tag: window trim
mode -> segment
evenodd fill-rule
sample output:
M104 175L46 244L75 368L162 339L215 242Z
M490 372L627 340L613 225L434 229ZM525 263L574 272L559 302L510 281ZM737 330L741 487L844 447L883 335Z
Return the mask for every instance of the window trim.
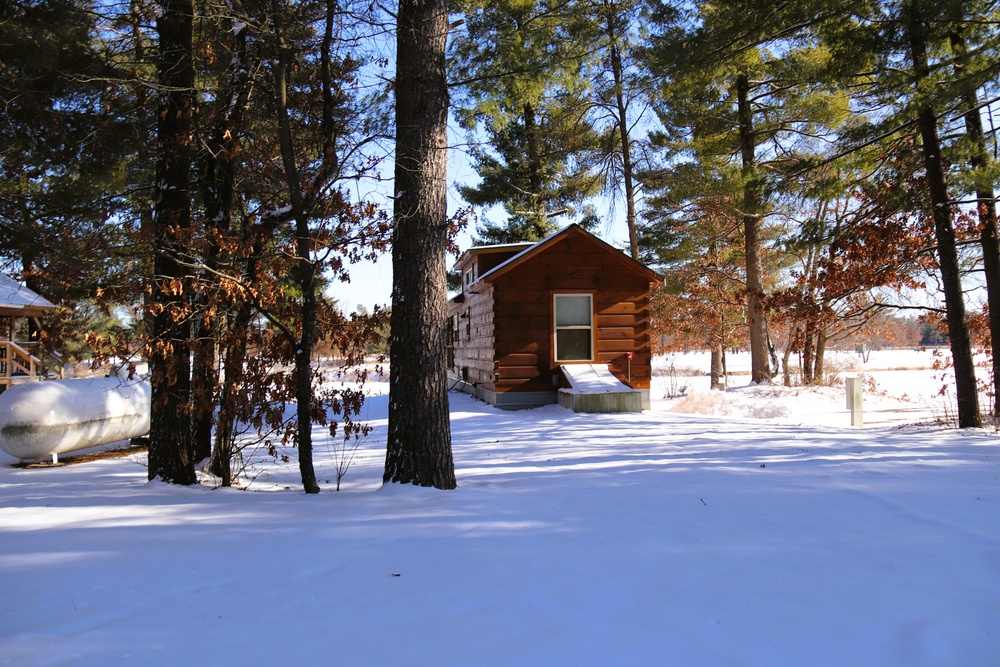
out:
M594 310L594 292L588 291L552 292L552 357L554 362L558 364L567 363L592 363L596 357L596 318ZM590 325L557 326L557 302L560 297L587 297L589 301ZM586 359L560 359L558 345L558 334L559 330L590 330L590 357Z
M474 262L471 267L463 272L463 292L467 292L478 279L478 263Z

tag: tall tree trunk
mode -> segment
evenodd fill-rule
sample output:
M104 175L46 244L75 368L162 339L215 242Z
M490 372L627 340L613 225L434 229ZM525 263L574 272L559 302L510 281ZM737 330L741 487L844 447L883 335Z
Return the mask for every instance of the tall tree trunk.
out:
M930 100L919 100L917 122L922 141L922 151L929 187L931 209L934 222L941 276L945 295L946 314L955 374L959 428L982 426L971 343L967 323L955 235L938 133L936 116ZM921 95L920 84L929 77L929 67L926 53L927 27L915 0L909 0L904 6L906 27L913 63L917 95Z
M232 461L240 386L244 373L243 367L246 357L246 336L240 332L245 332L251 312L249 305L244 305L238 312L230 317L230 324L227 338L231 344L224 346L222 386L220 392L218 417L210 469L213 475L219 477L221 486L230 487L233 481L232 468Z
M814 384L813 366L814 362L815 344L815 323L810 319L806 321L802 347L802 385L810 385Z
M725 347L727 339L726 334L726 322L724 309L719 307L718 337L711 349L710 370L711 376L710 389L725 390L728 384L725 375ZM708 253L711 269L718 271L718 241L714 238L710 241ZM724 303L724 296L721 289L718 289L719 303Z
M220 243L224 235L232 231L239 138L243 133L244 111L249 103L252 67L247 61L247 30L240 24L246 19L235 14L229 18L231 29L226 32L228 49L231 53L214 112L211 129L202 153L202 187L205 206L205 263L209 272L219 269ZM196 353L193 377L196 383L195 394L204 396L210 408L200 410L195 421L194 434L196 455L201 457L208 447L211 455L211 469L225 487L231 486L235 411L246 353L246 332L252 312L250 304L244 299L234 306L236 311L228 316L228 342L223 345L218 342L221 319L206 323L204 313L199 323L199 347ZM218 351L221 345L225 354L222 371L224 383L219 387ZM219 410L214 447L211 441L212 416L217 403ZM242 11L241 4L233 3L233 11ZM248 268L253 269L255 260L249 259ZM209 274L206 282L214 281Z
M390 352L390 390L387 451L383 481L451 489L456 487L451 442L446 371L446 294L445 261L447 234L446 183L448 92L445 71L445 50L448 28L447 0L400 0L397 23L396 128L394 228L392 248L393 276Z
M212 452L211 469L212 474L220 478L222 487L231 487L233 480L232 460L235 448L236 426L240 409L242 386L246 374L245 367L250 323L254 312L251 303L244 298L235 311L229 313L223 353L223 378L220 390L218 418L214 444ZM251 258L245 275L250 279L256 273L255 260ZM259 256L258 248L254 255Z
M192 47L193 6L191 0L166 0L156 24L159 37L159 82L162 87L157 132L160 151L157 162L156 191L154 210L154 274L150 307L153 312L150 359L152 403L147 476L178 484L191 484L196 481L190 434L190 364L189 357L191 285L187 271L176 261L189 245L188 233L191 225L189 181L190 165L190 136L192 131L194 74Z
M762 205L761 187L756 172L755 145L752 111L749 99L749 77L745 74L739 74L736 79L736 89L738 101L738 122L744 184L743 217L746 277L748 324L751 355L751 383L771 382L770 348L764 303L763 274L761 257L762 243L760 236Z
M710 389L715 390L721 390L725 389L724 374L724 364L723 362L724 352L722 343L717 343L712 346L710 361Z
M196 315L195 338L192 348L193 357L191 394L193 406L192 417L192 451L194 460L198 462L210 457L212 450L212 429L217 395L218 376L215 308L207 292L212 278L205 277L201 282L194 298ZM217 261L218 248L213 242L209 241L204 260L207 265L214 267Z
M823 201L817 216L820 226L817 236L808 246L803 274L806 280L802 291L801 304L806 319L803 342L802 369L802 385L822 384L822 377L815 374L815 364L819 353L819 341L821 334L821 307L817 305L817 295L820 278L818 270L819 258L822 246L829 243L827 236L826 216L829 209L829 201Z
M316 265L312 259L310 226L301 191L302 183L296 163L288 108L287 89L287 75L291 67L291 53L285 45L281 43L274 75L279 128L279 141L286 180L289 190L292 215L295 221L296 273L301 292L300 319L300 335L294 349L296 399L297 443L300 475L304 490L308 494L320 493L313 462L312 433L312 369L311 360L315 337L317 312L316 289Z
M301 312L302 318L302 333L295 357L296 403L300 476L306 493L319 493L320 489L315 474L313 461L312 428L312 366L311 361L316 331L317 310L315 280L315 266L309 255L309 242L308 231L303 235L300 224L297 231L297 258L301 264L300 286L303 291Z
M212 454L212 426L219 382L216 308L209 292L215 281L212 271L219 269L220 243L222 236L230 231L232 226L232 213L235 197L235 175L238 140L242 133L244 110L248 104L251 69L246 62L246 42L248 30L243 30L239 20L234 16L229 19L232 27L225 33L227 40L226 47L231 54L217 97L210 130L201 152L202 195L204 202L204 262L207 268L205 278L199 293L197 344L195 348L192 387L197 407L193 422L193 444L196 460L204 459Z
M960 97L967 136L972 149L970 160L974 179L980 228L980 240L986 284L991 342L993 386L993 415L995 423L1000 423L1000 236L998 230L995 193L990 173L987 169L991 162L985 138L977 90L965 71L968 65L968 52L959 26L964 18L964 11L959 11L956 21L956 27L949 36L955 55L955 66L956 80L960 81ZM955 8L961 10L965 3L955 3Z
M827 304L821 299L817 298L816 289L812 288L811 303L817 303L816 349L813 376L818 384L825 384L825 352L827 343L829 322L827 318ZM822 241L829 249L831 262L837 255L836 239L840 238L843 222L843 217L840 211L836 210L832 230L824 223ZM815 285L819 282L818 267L819 263L815 256L811 263L811 275L810 284ZM828 202L824 202L824 213L829 210ZM816 254L818 257L819 249L817 246Z
M783 386L791 386L791 375L789 365L790 359L794 344L794 340L797 335L798 324L793 322L789 331L782 361L783 381Z
M214 313L210 314L205 312L209 307L207 300L200 294L196 300L198 312L195 341L193 349L192 384L193 409L192 416L192 455L195 463L211 457L212 443L212 430L216 400L215 390L218 383L217 347L215 338Z
M826 326L821 324L817 326L815 336L816 341L813 377L816 384L824 384L825 363L824 360L826 344Z
M253 306L244 294L235 312L230 314L223 358L223 383L220 394L218 424L211 466L212 473L221 479L222 486L231 486L233 478L232 464L235 442L235 427L241 408L242 384L246 374L247 342L250 336L249 327L254 313ZM245 267L244 278L249 284L255 281L258 269L258 258L262 255L267 241L273 234L273 228L255 229L245 220L242 229L244 242L250 244L252 249Z

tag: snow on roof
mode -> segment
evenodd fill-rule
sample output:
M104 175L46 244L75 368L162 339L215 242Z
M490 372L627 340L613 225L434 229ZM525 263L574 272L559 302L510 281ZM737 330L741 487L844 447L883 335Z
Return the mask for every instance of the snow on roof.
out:
M0 308L23 310L38 310L55 308L54 304L17 281L0 272Z

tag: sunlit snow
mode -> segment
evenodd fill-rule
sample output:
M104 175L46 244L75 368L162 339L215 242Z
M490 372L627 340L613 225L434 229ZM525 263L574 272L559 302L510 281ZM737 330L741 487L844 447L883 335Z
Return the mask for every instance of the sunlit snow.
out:
M519 412L502 412L462 394L451 394L453 442L459 489L448 492L381 484L387 409L386 382L372 383L365 416L376 428L334 494L336 444L318 427L316 463L324 493L306 497L299 488L297 463L255 457L249 491L147 483L143 456L56 467L16 469L8 456L0 460L0 663L14 665L511 665L984 666L1000 664L1000 437L991 429L957 431L930 422L948 415L935 372L895 362L879 363L874 352L868 364L844 364L842 375L864 372L876 378L866 395L866 427L851 428L843 388L747 387L747 376L733 376L728 392L708 392L707 357L692 355L658 358L651 412L585 416L554 406Z

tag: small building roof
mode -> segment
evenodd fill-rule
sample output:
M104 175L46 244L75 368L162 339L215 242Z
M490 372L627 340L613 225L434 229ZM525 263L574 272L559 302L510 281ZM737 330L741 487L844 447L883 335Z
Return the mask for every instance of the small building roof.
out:
M509 252L517 253L533 246L536 242L514 242L516 243L474 246L467 249L460 255L454 266L456 269L466 264L468 260L475 256Z
M501 252L511 250L522 250L535 245L536 242L528 241L526 242L517 242L505 244L500 244L476 246L471 247L465 251L470 254L480 254L496 252Z
M29 288L14 280L5 274L0 273L0 315L19 317L36 317L41 315L44 311L54 309L55 305Z
M566 239L574 237L585 238L632 270L638 272L647 278L652 283L663 279L659 274L608 243L573 223L562 229L535 243L525 245L524 250L480 276L479 279L489 282L505 274L512 269L549 248Z

